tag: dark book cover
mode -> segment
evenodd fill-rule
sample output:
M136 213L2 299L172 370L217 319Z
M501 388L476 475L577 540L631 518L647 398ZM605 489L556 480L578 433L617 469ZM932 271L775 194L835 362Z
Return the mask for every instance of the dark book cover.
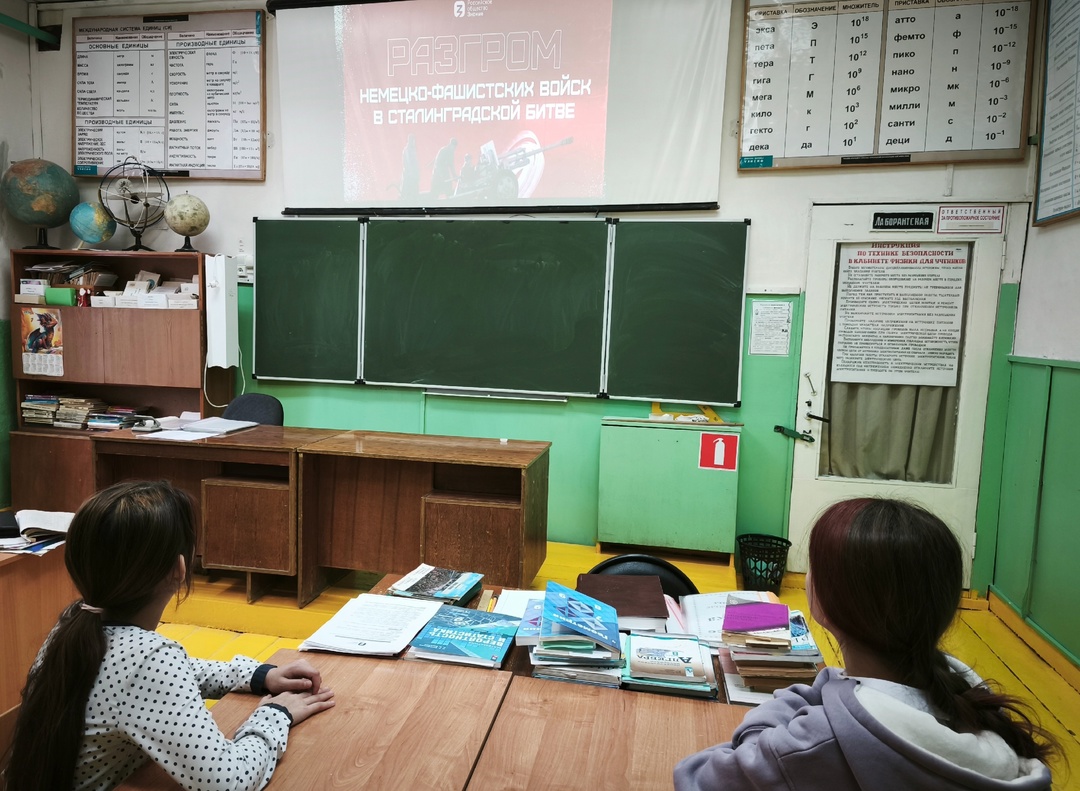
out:
M577 590L614 607L620 617L625 616L652 618L666 621L668 612L659 576L653 575L629 575L589 574L578 575Z

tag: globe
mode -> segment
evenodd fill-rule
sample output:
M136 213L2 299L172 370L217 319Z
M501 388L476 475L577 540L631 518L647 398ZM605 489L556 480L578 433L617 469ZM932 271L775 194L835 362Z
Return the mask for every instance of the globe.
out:
M45 229L60 226L67 222L72 209L79 203L79 194L75 180L65 169L54 163L43 159L28 159L13 163L0 180L0 198L10 214L18 220L39 229L38 246L47 247Z
M208 226L210 219L208 208L202 200L197 197L186 193L174 196L165 207L164 217L168 226L176 233L185 236L185 244L179 251L187 251L194 250L190 243L190 237L202 233Z
M103 243L112 237L116 230L117 224L115 220L100 202L93 201L80 203L73 208L68 219L72 230L81 241L91 245Z

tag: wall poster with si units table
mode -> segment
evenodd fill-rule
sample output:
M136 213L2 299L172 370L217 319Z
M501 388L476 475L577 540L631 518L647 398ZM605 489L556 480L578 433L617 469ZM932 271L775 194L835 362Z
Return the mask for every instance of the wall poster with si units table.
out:
M124 17L86 17L73 19L73 173L77 176L101 176L130 156L168 176L217 179L265 180L265 93L264 16L261 10L160 14Z

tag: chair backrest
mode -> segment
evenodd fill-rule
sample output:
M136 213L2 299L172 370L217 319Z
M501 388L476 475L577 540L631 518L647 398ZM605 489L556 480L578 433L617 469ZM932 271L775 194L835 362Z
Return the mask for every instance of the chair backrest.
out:
M222 417L229 419L253 421L260 424L282 426L284 422L283 406L275 396L259 393L247 393L239 396L232 400L223 412Z
M696 594L699 592L695 585L683 571L666 560L646 554L624 554L607 559L593 567L588 573L627 575L655 575L659 577L663 591L677 600L680 596Z

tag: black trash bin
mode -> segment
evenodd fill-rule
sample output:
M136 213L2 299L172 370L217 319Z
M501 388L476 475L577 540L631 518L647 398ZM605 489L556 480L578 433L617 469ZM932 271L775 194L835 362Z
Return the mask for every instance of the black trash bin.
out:
M741 571L743 579L743 588L747 590L768 591L779 594L787 559L788 551L791 545L787 539L770 535L750 533L737 536Z

